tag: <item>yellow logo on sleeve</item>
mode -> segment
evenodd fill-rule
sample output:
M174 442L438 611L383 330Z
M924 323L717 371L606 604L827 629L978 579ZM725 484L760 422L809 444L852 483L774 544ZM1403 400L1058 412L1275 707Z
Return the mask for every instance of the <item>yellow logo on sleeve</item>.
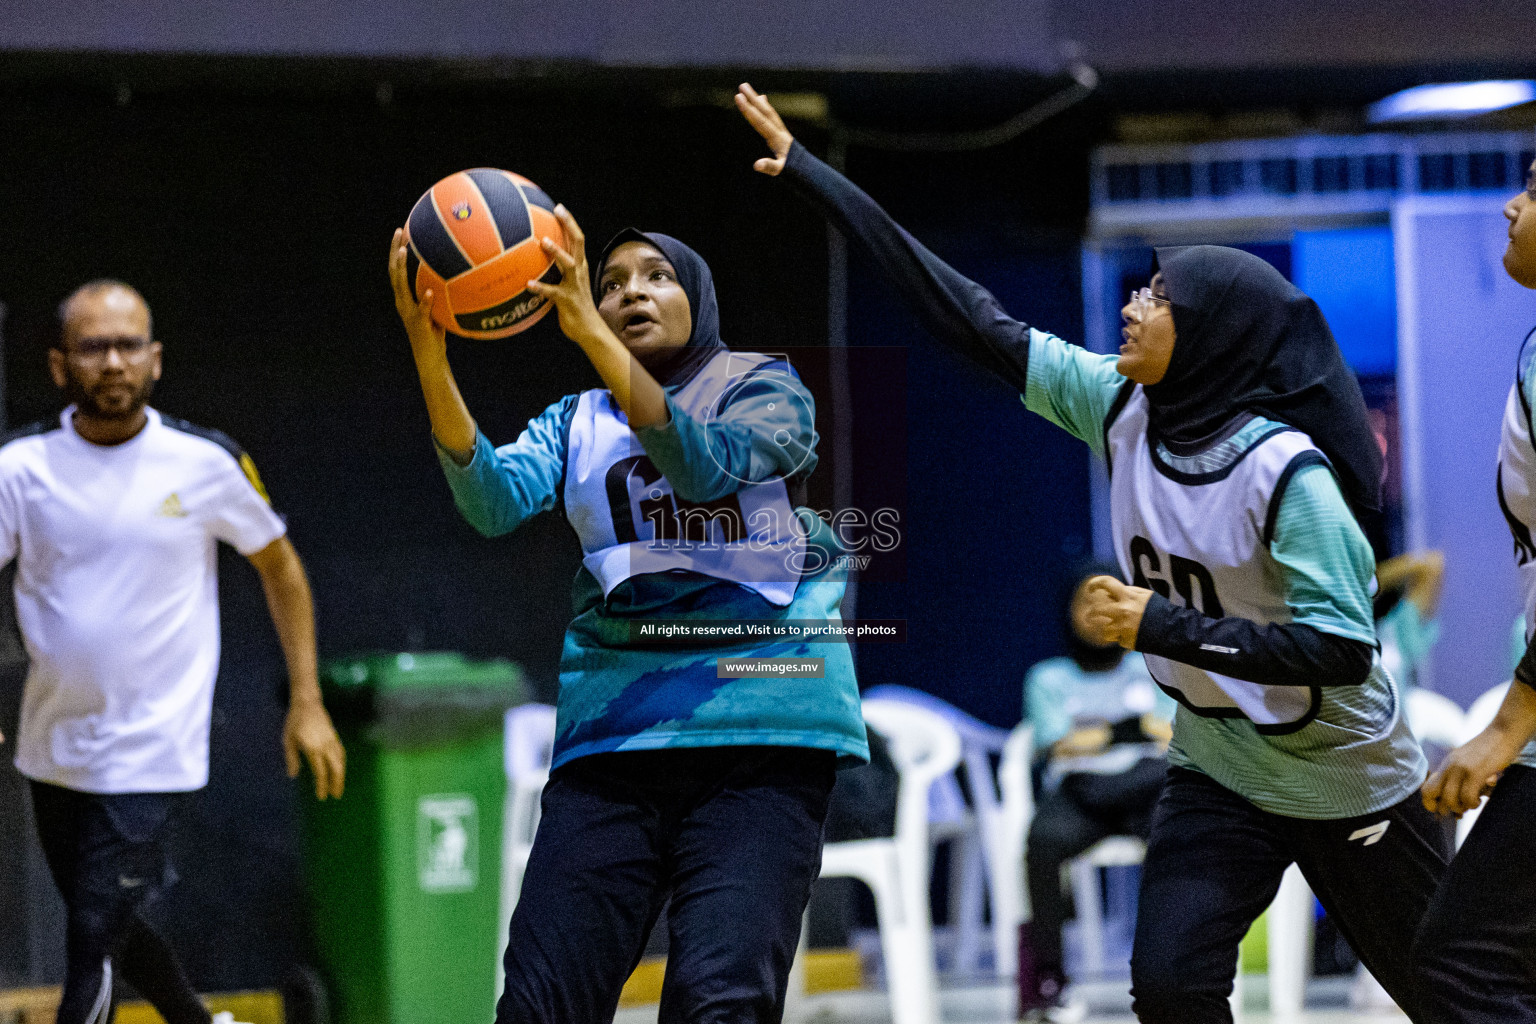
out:
M173 492L163 501L159 508L158 515L165 517L182 518L187 516L177 493Z
M270 505L270 498L258 473L254 463L248 454L241 453L239 460L239 464L246 477L258 494Z

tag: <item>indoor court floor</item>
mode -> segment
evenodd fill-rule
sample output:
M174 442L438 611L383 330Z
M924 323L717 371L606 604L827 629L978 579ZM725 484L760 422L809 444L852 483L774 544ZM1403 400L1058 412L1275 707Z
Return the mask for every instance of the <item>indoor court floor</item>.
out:
M1273 1016L1263 1009L1262 992L1249 994L1258 1000L1243 1013L1237 1024L1405 1024L1407 1017L1394 1011L1354 1012L1344 1008L1347 989L1330 978L1312 981L1308 994L1309 1009L1300 1016ZM807 998L797 1012L785 1015L786 1024L890 1024L889 1004L882 992L851 991L821 994ZM979 986L947 989L942 992L942 1024L1014 1024L1012 1013L1014 997L1011 986ZM1122 985L1103 983L1086 987L1085 996L1092 1011L1084 1024L1137 1024L1130 1012L1130 998ZM655 1024L658 1009L653 1005L619 1010L614 1024ZM1253 979L1248 984L1262 986L1262 979Z

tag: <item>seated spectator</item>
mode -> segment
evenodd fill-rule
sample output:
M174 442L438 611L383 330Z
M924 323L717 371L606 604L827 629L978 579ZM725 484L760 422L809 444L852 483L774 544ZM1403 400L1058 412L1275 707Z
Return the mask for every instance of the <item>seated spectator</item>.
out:
M1065 578L1061 598L1063 640L1070 654L1041 661L1030 670L1025 681L1025 716L1032 726L1039 759L1037 809L1029 832L1026 863L1032 920L1021 929L1019 983L1020 1019L1060 1024L1083 1019L1085 1007L1067 998L1062 949L1062 927L1069 911L1061 882L1062 866L1103 839L1115 835L1147 836L1152 809L1162 786L1175 703L1154 684L1140 655L1115 646L1101 647L1086 641L1084 582L1095 575L1120 575L1112 565L1086 564Z

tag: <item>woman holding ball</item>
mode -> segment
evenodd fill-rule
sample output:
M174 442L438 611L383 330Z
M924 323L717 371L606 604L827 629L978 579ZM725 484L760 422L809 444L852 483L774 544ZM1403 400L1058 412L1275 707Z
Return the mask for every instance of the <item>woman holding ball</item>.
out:
M1129 297L1120 355L1096 355L1011 318L990 294L933 256L852 183L798 146L766 98L743 84L737 106L773 150L755 169L787 179L876 261L938 339L1018 388L1026 406L1088 443L1109 464L1115 556L1133 585L1099 576L1090 620L1103 640L1142 652L1158 685L1179 701L1165 787L1154 814L1144 869L1132 965L1134 1010L1148 1024L1226 1024L1240 938L1273 898L1288 864L1296 863L1371 971L1413 1018L1422 1020L1409 946L1444 866L1442 831L1415 796L1427 765L1402 716L1397 686L1379 665L1369 592L1375 559L1353 513L1377 505L1381 460L1357 386L1315 304L1256 256L1212 245L1159 250L1153 283ZM1024 1006L1050 1020L1051 1006Z
M557 736L542 818L512 921L497 1019L502 1024L609 1021L664 903L668 903L669 953L659 1019L668 1022L779 1022L802 915L820 865L821 833L836 766L869 757L850 652L844 643L694 641L666 648L641 635L647 622L838 620L844 583L830 531L795 499L816 463L813 400L787 361L724 347L710 269L694 250L669 236L626 229L603 250L589 276L583 233L566 209L555 208L570 250L543 240L564 279L528 285L557 308L561 330L585 352L607 387L566 396L549 407L511 444L493 448L464 405L448 363L444 333L407 283L403 232L396 231L389 263L396 304L410 341L443 469L461 514L488 537L509 532L540 511L561 510L580 538L584 563L573 584L574 619L567 630L561 662ZM824 678L719 678L718 658L808 656L825 659Z

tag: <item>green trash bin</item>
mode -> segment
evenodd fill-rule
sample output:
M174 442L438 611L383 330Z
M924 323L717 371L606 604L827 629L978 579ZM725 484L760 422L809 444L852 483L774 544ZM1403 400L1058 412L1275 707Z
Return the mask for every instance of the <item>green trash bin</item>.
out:
M330 987L337 1024L488 1024L494 1016L499 919L500 844L504 797L503 726L505 710L525 700L522 674L506 661L473 662L451 652L368 657L330 662L321 674L327 702L347 747L347 786L342 801L306 802L306 867L318 954Z

